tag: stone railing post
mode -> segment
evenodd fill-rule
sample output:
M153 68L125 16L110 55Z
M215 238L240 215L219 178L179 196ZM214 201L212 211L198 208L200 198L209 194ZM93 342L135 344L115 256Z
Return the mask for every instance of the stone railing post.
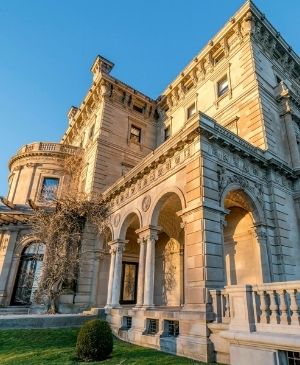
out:
M230 307L230 322L229 329L235 331L241 331L252 332L256 330L254 313L253 302L253 293L251 285L237 285L230 287L226 287L226 291L229 295Z

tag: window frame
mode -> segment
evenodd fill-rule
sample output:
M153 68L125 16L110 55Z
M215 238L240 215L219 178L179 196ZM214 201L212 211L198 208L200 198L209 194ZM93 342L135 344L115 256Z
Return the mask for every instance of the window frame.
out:
M219 99L223 97L228 94L230 89L230 85L228 73L226 73L221 78L220 77L216 83L216 87L217 97ZM220 86L221 84L225 79L227 82L226 88L224 88L220 93Z
M142 138L142 128L135 125L136 124L131 123L129 127L129 141L130 143L141 144ZM132 133L132 129L135 129L139 131L138 140L137 142L133 137L132 139L132 136L136 136L136 135Z
M190 120L197 112L197 105L195 100L194 102L193 102L190 104L189 105L186 109L186 120ZM189 112L193 106L194 110L194 111L191 115Z
M42 175L41 178L39 191L38 196L38 201L43 202L47 202L49 203L55 200L55 199L59 197L59 194L61 182L61 178L60 176L56 176ZM54 180L54 179L58 181L55 197L52 198L54 199L45 199L43 196L43 190L44 182L46 179L50 179Z
M165 125L164 132L164 136L163 134L164 142L165 142L169 139L171 138L171 127L172 126L168 125L166 127ZM168 131L168 136L166 132Z

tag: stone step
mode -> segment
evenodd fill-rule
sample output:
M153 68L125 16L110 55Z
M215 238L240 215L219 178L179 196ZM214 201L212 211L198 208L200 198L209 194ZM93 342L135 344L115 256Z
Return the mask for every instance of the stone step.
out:
M98 316L96 317L104 318L105 316L105 312L104 308L93 307L93 308L89 309L91 310L86 310L82 312L82 315L89 315Z
M30 310L30 307L28 306L9 306L7 307L0 307L0 316L15 315L21 315L28 314Z
M0 329L23 328L55 328L74 327L78 327L88 320L100 318L98 316L77 314L64 314L66 315L58 314L53 315L43 314L30 314L22 315L19 314L15 315L6 315L0 316Z

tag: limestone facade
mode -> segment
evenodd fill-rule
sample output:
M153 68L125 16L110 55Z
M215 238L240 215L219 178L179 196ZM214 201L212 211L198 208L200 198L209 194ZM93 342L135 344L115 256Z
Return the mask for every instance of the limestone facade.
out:
M241 8L155 101L112 76L113 63L99 55L92 66L93 82L80 107L72 107L68 113L69 125L60 143L36 143L23 147L10 161L9 193L0 212L0 296L2 305L15 305L16 291L20 286L20 267L28 259L23 250L35 239L21 217L31 211L27 204L40 204L39 200L44 191L61 196L68 177L62 168L65 157L81 152L85 165L80 174L80 189L88 193L102 193L111 213L104 233L97 237L91 227L86 227L83 250L90 253L82 257L76 292L63 294L60 301L61 311L80 311L92 308L105 308L108 320L116 334L128 341L201 360L235 364L251 364L255 358L258 364L291 364L291 357L299 354L300 252L299 222L300 216L300 148L300 59L252 2L247 1Z

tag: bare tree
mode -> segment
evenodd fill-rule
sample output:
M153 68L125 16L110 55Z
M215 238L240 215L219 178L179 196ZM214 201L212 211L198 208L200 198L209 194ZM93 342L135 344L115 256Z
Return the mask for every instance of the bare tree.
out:
M38 303L46 303L48 308L48 313L56 313L58 309L57 306L58 299L66 287L74 286L79 273L79 263L80 257L85 254L82 249L83 232L84 228L87 223L92 223L100 233L103 230L108 213L107 208L103 201L101 194L90 196L79 191L79 177L81 170L81 160L78 156L69 159L65 161L66 167L66 172L70 178L68 185L64 187L64 190L61 198L47 202L35 209L29 221L32 227L33 232L37 239L45 244L45 253L41 275L38 288L36 292L35 298Z

